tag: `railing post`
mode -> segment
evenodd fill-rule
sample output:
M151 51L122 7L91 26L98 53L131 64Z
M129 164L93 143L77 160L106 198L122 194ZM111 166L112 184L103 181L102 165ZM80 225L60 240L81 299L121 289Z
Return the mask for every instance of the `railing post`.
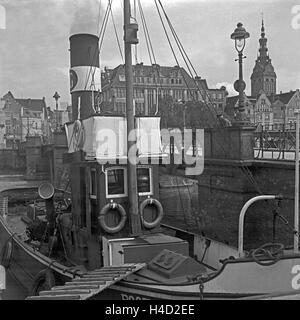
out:
M239 257L243 257L244 255L244 221L246 213L249 207L254 203L261 200L265 200L282 199L282 196L270 195L260 195L262 196L257 196L247 201L241 210L239 218L239 222L238 239L238 251Z

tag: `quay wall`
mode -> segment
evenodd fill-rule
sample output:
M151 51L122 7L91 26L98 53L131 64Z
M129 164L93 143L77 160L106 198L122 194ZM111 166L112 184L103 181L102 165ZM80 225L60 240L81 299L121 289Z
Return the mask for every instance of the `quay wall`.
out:
M165 210L165 216L163 222L190 231L204 234L212 238L236 247L238 243L238 230L239 214L246 201L255 196L262 194L283 194L283 201L261 201L252 205L248 210L245 218L244 235L245 249L251 249L272 241L279 242L289 245L293 245L293 237L292 232L294 217L294 163L287 161L280 162L255 160L247 164L247 169L238 161L207 159L205 163L205 168L202 174L187 183L187 177L183 178L184 170L175 170L173 174L181 176L179 187L163 185L160 189L160 198ZM161 170L161 174L165 174L165 170ZM288 227L283 219L289 223ZM245 170L249 170L247 175ZM282 218L275 214L279 214Z
M247 249L255 248L265 243L274 241L283 243L287 245L292 245L293 241L293 235L292 230L293 226L294 206L294 165L291 163L286 163L255 161L247 166L248 174L243 167L235 162L231 163L225 162L223 164L212 161L208 162L203 174L198 177L199 214L202 222L202 231L208 235L223 242L236 246L238 242L238 224L240 211L248 199L261 194L283 194L283 200L279 202L277 201L261 201L252 205L247 212L245 220L244 231L244 242ZM288 221L289 226L286 225L284 221L278 214Z
M24 172L26 169L26 157L24 153L19 152L19 150L11 149L0 149L0 170L4 171L5 170L20 172Z
M188 177L197 181L197 186L191 187L193 197L189 197L190 190L181 188L181 198L186 201L182 207L180 203L179 191L174 188L174 191L161 189L161 197L166 213L165 222L180 228L189 230L198 233L203 233L212 238L236 247L238 243L238 229L239 215L243 206L250 198L262 194L282 194L284 198L280 203L276 201L261 201L252 205L247 212L245 220L244 233L244 241L246 249L255 248L265 243L274 241L289 245L293 245L294 203L294 161L254 160L253 141L253 128L247 127L231 127L220 130L205 130L204 161L204 171L200 176ZM161 173L170 172L174 175L184 177L184 170L171 164L168 168L161 168ZM194 199L197 192L196 205L185 205L192 201L187 198Z

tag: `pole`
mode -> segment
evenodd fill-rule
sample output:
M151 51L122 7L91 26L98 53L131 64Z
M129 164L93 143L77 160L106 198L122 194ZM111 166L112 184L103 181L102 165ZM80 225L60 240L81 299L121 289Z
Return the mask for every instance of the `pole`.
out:
M56 99L56 131L58 131L58 99Z
M296 113L296 138L295 159L295 196L294 225L294 253L298 252L299 246L299 240L298 236L299 230L299 110L297 110Z
M244 257L244 249L243 251L244 245L244 222L246 213L249 207L254 203L258 201L266 200L281 199L282 199L282 196L278 195L262 195L251 198L247 201L243 207L240 213L239 220L238 239L238 253L239 257Z
M29 127L30 129L29 124L29 116L27 116L27 136L29 136Z
M125 34L124 38L125 52L125 67L126 89L126 107L127 129L127 137L128 141L127 145L128 151L127 153L128 157L127 161L128 173L128 181L129 213L129 217L131 232L131 236L136 236L141 234L141 225L138 206L137 183L136 158L137 153L136 142L136 135L134 121L133 94L133 80L132 59L132 55L131 44L128 40L128 38L126 42L126 33L130 24L131 11L130 10L130 0L124 0L124 30Z
M243 70L242 66L243 60L243 52L239 52L238 56L239 66L239 80L241 84L243 81ZM244 105L243 101L244 97L243 96L243 89L240 85L239 92L239 112L243 112L244 110Z

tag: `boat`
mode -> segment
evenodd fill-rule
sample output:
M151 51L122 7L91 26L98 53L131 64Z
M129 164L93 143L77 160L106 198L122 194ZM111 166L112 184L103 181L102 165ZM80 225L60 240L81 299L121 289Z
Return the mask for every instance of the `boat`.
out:
M161 158L160 118L155 116L143 117L134 116L132 86L131 45L137 42L137 24L130 21L130 0L124 0L124 16L126 71L126 117L90 113L66 125L69 150L65 158L71 173L71 193L57 192L50 183L43 183L38 188L29 190L27 197L16 196L17 190L7 190L1 193L0 238L1 250L0 263L24 286L28 300L85 300L89 299L132 300L156 299L173 300L232 299L260 296L272 293L283 294L300 288L300 255L297 240L293 248L288 249L279 243L269 243L248 252L244 250L244 221L247 210L253 203L264 200L273 201L280 199L281 195L264 195L255 197L246 202L240 213L239 228L239 246L235 248L204 236L162 224L164 211L159 199L158 169ZM25 194L23 188L19 194Z

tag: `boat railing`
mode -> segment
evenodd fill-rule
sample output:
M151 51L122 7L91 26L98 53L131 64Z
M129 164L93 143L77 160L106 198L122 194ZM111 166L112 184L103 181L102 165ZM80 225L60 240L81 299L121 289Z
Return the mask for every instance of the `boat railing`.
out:
M239 220L238 240L238 253L239 257L243 257L244 255L244 248L243 250L244 242L244 221L246 213L249 207L254 203L258 201L265 200L272 200L276 199L280 200L283 198L282 195L261 195L252 198L246 202L242 209L240 213Z

